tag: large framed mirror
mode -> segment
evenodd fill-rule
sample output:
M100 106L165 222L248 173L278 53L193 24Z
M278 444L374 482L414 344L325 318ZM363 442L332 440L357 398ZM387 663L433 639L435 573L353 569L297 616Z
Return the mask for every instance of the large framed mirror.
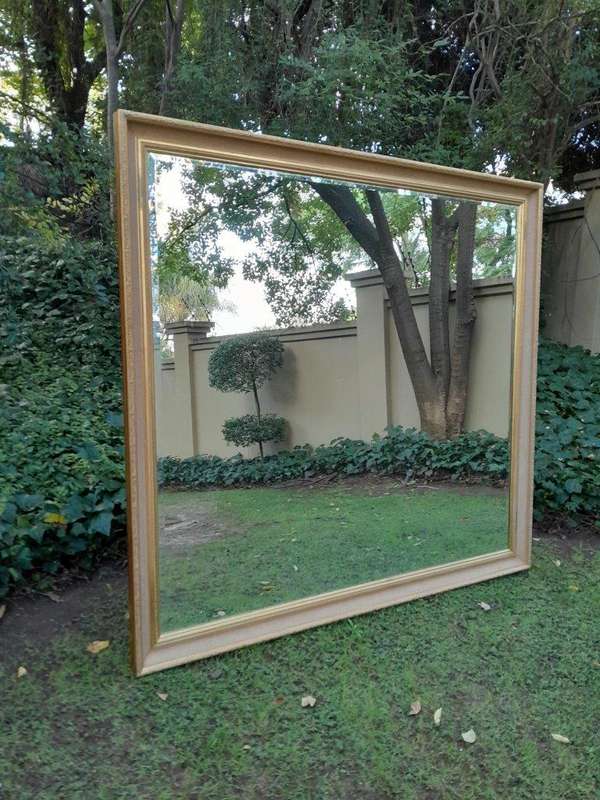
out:
M115 116L127 445L132 663L138 675L527 568L530 562L535 385L542 188L540 184L123 111Z

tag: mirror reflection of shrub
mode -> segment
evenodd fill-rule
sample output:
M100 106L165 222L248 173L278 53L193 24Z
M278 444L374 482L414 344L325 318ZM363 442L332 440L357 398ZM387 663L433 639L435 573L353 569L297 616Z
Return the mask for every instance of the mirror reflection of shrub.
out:
M234 336L221 342L210 356L208 364L209 385L223 392L253 393L257 413L229 419L223 425L223 434L226 441L241 446L248 446L258 443L261 459L264 455L263 443L281 441L284 435L285 419L271 414L262 415L258 391L275 373L283 364L283 345L277 337L258 332Z
M273 414L265 414L259 419L255 414L248 414L240 417L227 419L224 424L222 430L225 441L240 446L250 446L257 443L261 445L265 442L279 442L283 440L285 433L285 419Z

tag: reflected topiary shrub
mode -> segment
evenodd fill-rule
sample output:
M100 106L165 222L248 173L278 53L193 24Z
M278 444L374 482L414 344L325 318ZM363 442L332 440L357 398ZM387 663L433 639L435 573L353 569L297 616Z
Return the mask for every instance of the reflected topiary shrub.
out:
M222 429L225 440L238 446L248 446L258 444L261 460L264 456L264 443L270 441L279 441L283 438L284 420L271 414L262 415L258 391L274 374L283 364L283 345L278 338L264 333L259 332L233 336L222 341L211 354L208 364L209 384L222 392L252 393L257 414L228 419Z
M279 442L284 439L286 422L284 418L273 414L265 414L261 418L251 413L243 416L226 420L222 428L223 438L229 443L239 446L246 447L257 443L262 444L268 442Z

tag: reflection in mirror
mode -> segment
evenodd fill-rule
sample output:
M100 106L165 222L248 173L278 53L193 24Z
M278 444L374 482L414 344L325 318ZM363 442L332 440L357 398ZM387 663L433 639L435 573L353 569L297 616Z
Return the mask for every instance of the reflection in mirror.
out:
M475 202L205 162L159 153L148 156L149 233L153 292L156 430L158 470L160 629L164 633L359 584L506 549L508 526L508 451L516 218L514 207L488 202Z

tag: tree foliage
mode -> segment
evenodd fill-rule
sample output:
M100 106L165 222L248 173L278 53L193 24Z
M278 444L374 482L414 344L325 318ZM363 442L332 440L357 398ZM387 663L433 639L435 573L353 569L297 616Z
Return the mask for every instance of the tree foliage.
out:
M236 336L223 340L211 354L208 364L209 385L221 391L228 392L252 393L254 398L256 414L227 420L223 428L224 437L226 441L245 446L254 443L258 443L261 457L263 457L263 443L267 441L282 441L284 429L284 419L271 415L262 415L258 392L283 364L283 346L278 337L257 333Z
M211 386L223 392L234 392L249 393L262 387L283 364L283 345L277 337L259 333L250 333L224 339L211 354L208 364L209 381Z
M284 439L286 422L282 417L272 414L264 414L260 418L252 413L240 417L227 419L224 423L222 430L225 441L241 447L248 447L254 444L262 445L267 442L279 442Z

